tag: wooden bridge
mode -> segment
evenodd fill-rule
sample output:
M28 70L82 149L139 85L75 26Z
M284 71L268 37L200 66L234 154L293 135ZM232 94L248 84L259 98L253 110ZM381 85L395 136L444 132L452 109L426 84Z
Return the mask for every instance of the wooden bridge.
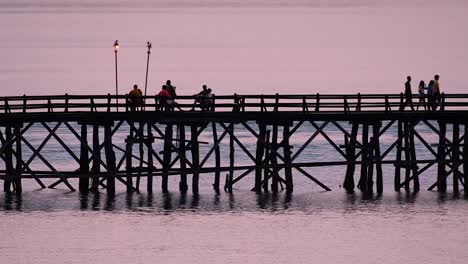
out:
M128 192L139 191L141 178L146 179L147 192L153 192L153 177L161 176L162 191L168 191L168 176L180 178L179 188L183 193L188 190L188 176L191 175L192 192L197 193L199 189L199 176L205 174L214 175L213 186L218 192L221 184L227 192L240 180L251 178L253 191L277 191L284 188L289 192L293 192L294 184L293 177L307 177L327 191L332 190L305 169L322 166L347 166L342 185L350 192L356 187L366 193L383 192L383 164L395 165L395 173L386 177L394 177L394 189L420 190L419 176L433 166L437 166L437 174L429 188L443 192L447 191L447 180L451 179L454 193L465 187L468 181L468 140L464 140L468 130L468 94L442 94L436 109L426 110L421 106L413 111L402 94L292 95L236 95L214 96L209 104L195 105L195 96L179 96L175 108L161 105L157 96L144 97L144 105L133 111L127 96L92 95L27 96L0 97L0 158L0 179L4 180L4 191L21 193L23 179L32 179L45 189L44 178L56 178L49 188L64 184L71 190L75 190L69 179L78 178L80 192L105 188L111 193L115 192L116 182L124 184ZM341 160L320 161L308 156L303 163L298 159L319 135L329 143ZM77 164L75 170L59 168L49 156L53 152L44 150L52 138L63 148L57 153ZM310 131L301 144L290 144L290 137L306 124ZM380 138L392 128L396 126L397 134L393 143L383 149ZM256 142L254 152L235 133L246 130ZM39 145L32 144L29 133L32 128L43 130L44 135ZM419 133L415 126L424 126L433 132L438 142L432 142ZM229 139L229 163L221 160L221 141ZM415 147L415 138L430 155L431 159L418 159ZM249 159L250 165L236 165L236 148L241 150ZM326 133L326 127L333 127L342 134L341 144ZM199 138L202 133L210 133L213 141L203 142ZM200 144L209 144L209 151L201 157ZM74 148L65 136L72 136L79 148ZM38 169L31 165L39 160L46 169ZM125 139L118 143L117 133L125 133ZM355 180L356 165L360 166L359 178ZM388 155L391 151L397 152L393 159ZM419 100L415 97L413 103L416 109ZM221 172L227 173L226 179L221 179ZM214 161L208 166L210 157Z

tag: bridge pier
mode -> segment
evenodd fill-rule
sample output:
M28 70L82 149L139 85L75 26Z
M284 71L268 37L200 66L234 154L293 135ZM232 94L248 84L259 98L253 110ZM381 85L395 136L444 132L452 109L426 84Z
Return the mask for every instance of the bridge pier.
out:
M263 159L266 147L265 148L266 136L266 125L262 123L258 124L259 130L259 134L257 139L256 148L256 160L255 165L257 166L255 169L255 180L254 191L256 192L260 192L262 187L262 168L258 166L260 166L264 164Z
M168 193L168 173L171 161L172 147L172 143L173 131L172 124L167 123L169 124L166 125L164 136L163 157L163 161L162 168L163 166L162 181L162 191L166 193L167 191Z
M215 169L216 167L215 176L213 187L216 192L219 192L220 178L221 174L220 167L221 167L220 150L219 144L217 144L218 140L217 130L216 126L216 122L212 122L212 126L213 140L214 144L216 144L215 149Z
M147 186L147 192L152 195L153 189L153 173L154 169L153 160L153 147L152 143L154 142L152 131L152 124L151 122L147 122L147 137L148 137L146 142L147 148L147 161L148 165Z
M191 125L191 140L192 162L193 169L192 182L192 190L193 194L198 194L199 190L199 150L198 133L197 126L195 125ZM232 191L232 185L231 183L230 186L230 191ZM231 180L230 182L232 183L232 178L231 176Z
M446 146L445 142L446 134L446 122L442 120L438 120L439 128L439 135L438 154L437 161L438 165L437 182L438 182L437 186L437 190L440 192L446 192L447 188L446 173L446 162L445 158L446 154Z
M286 187L287 193L289 193L293 192L293 180L291 164L291 147L289 141L290 134L289 127L290 126L287 125L283 126L283 145L285 164L285 173Z
M343 185L346 191L350 192L354 191L355 186L354 179L355 165L356 159L355 154L357 138L358 131L359 127L359 123L355 122L352 122L352 126L351 137L346 136L345 134L345 145L346 153L347 159L346 157L347 163L346 174L345 179Z
M79 172L80 170L79 187L79 191L84 194L88 193L89 189L89 159L88 148L87 129L87 125L85 124L81 124L81 131L80 152L80 167Z
M126 145L125 151L126 167L126 191L128 192L132 192L133 188L133 182L132 178L133 178L132 174L133 168L132 162L133 158L133 148L134 136L134 124L133 122L129 122L130 131L125 141Z
M452 134L453 132L452 143L452 155L453 177L453 192L458 194L459 190L459 178L460 173L459 169L460 163L460 147L459 140L460 142L459 129L459 123L453 123L453 129Z
M115 188L116 166L116 162L115 153L113 149L112 138L111 124L106 124L104 128L104 145L106 157L106 161L108 169L107 174L107 182L106 180L107 187L107 191L110 195L115 193Z
M5 129L5 139L6 143L4 152L5 166L5 174L6 176L4 180L4 192L9 193L13 192L12 191L12 183L14 178L15 170L14 172L13 159L13 142L12 127L10 126L6 126Z
M92 152L93 150L92 167L92 178L91 191L96 192L98 191L99 186L100 182L100 178L101 156L101 152L99 136L99 127L96 123L93 126L93 147Z
M180 175L179 190L183 193L187 192L188 188L187 180L186 163L186 150L185 129L185 124L179 124L179 134L180 138L178 154L180 157L180 171L181 169Z

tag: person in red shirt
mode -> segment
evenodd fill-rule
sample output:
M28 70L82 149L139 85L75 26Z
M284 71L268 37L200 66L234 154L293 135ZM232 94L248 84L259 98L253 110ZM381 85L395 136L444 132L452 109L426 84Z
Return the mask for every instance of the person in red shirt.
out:
M158 110L162 110L164 109L168 110L168 106L172 104L173 101L167 89L166 85L163 85L161 90L158 94L159 100L160 109Z

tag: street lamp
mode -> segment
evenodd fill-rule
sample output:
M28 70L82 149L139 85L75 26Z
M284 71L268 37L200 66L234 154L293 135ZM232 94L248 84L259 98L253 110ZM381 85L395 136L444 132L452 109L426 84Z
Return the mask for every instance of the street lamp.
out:
M152 43L148 41L147 44L148 51L147 52L147 62L146 73L145 86L145 90L144 109L146 105L147 88L148 79L149 63L150 54L151 54Z
M116 95L117 111L118 113L118 61L117 56L119 48L119 45L118 40L115 40L113 47L114 48L115 60L115 78L116 84L115 82L116 90Z

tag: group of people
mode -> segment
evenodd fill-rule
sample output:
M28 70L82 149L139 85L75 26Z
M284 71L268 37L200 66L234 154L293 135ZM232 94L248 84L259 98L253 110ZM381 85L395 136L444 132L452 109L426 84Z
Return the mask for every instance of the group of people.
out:
M180 107L175 100L177 96L176 91L176 87L172 85L171 80L167 80L165 85L163 85L161 89L157 95L159 102L159 110L172 111L176 106L179 110L183 111ZM201 110L206 111L212 109L211 105L213 102L213 97L212 90L205 85L202 86L202 91L194 95L195 99L194 105L191 111L195 110L195 105L198 103ZM130 107L131 111L136 111L144 105L142 91L138 87L136 83L132 89L129 93L129 99Z
M439 80L440 76L439 75L435 75L433 80L430 80L427 86L423 80L420 81L418 88L418 95L419 101L416 109L417 111L422 104L424 110L430 110L435 111L437 107L441 100L441 96ZM412 92L411 85L412 77L407 75L407 80L405 84L405 102L402 107L404 111L405 106L409 105L413 111L415 110L413 105L412 98Z

